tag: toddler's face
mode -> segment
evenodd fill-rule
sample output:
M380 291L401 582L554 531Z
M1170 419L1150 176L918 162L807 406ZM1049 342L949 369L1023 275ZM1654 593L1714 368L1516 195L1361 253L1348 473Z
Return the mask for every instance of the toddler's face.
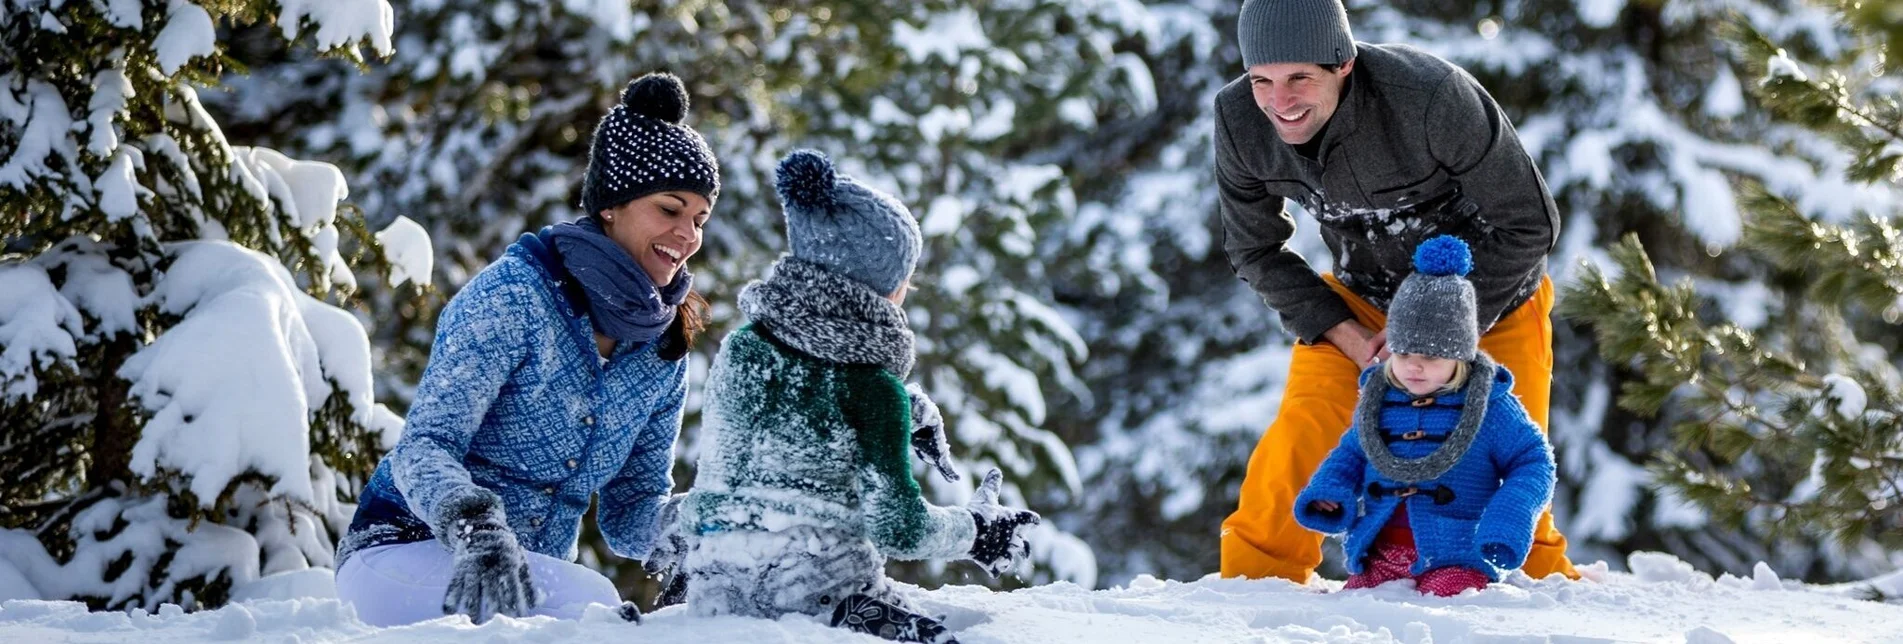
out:
M1396 353L1391 356L1393 375L1403 384L1410 394L1417 396L1428 394L1446 385L1453 378L1458 364L1458 360L1417 354Z

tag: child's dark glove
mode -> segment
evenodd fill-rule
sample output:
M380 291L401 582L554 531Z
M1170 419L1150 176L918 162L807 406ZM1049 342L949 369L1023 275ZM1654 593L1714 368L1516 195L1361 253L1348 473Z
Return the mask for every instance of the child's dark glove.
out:
M637 604L631 601L623 601L616 610L616 613L623 621L634 624L641 624L643 619L642 614Z
M444 614L465 614L478 624L497 614L519 617L524 616L539 603L523 550L506 522L497 496L484 489L480 494L467 495L452 500L444 505L439 529L446 532L440 536L452 546L452 572L442 606Z
M662 503L657 514L657 526L659 534L648 556L643 562L643 569L651 577L661 581L663 588L655 603L656 608L679 603L684 598L686 577L678 568L689 550L684 527L680 526L678 519L680 506L686 494L674 494Z
M993 576L1015 569L1020 561L1030 558L1028 540L1023 533L1024 529L1042 522L1040 516L1032 511L1004 507L997 503L1002 474L995 468L988 472L968 507L974 518L976 533L970 553L972 559Z
M913 424L911 443L915 453L923 462L931 466L947 481L956 481L961 478L955 470L950 454L941 413L933 401L914 383L905 387L910 399Z

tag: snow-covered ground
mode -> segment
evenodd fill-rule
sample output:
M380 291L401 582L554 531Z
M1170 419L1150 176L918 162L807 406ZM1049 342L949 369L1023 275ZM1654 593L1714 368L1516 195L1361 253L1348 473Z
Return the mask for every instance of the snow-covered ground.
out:
M1589 581L1511 579L1484 591L1446 599L1419 596L1403 583L1371 590L1338 592L1274 581L1204 579L1192 582L1161 581L1143 576L1125 587L1093 592L1064 583L1002 594L968 585L918 593L919 604L946 619L966 644L994 642L1325 642L1329 643L1566 642L1780 643L1903 642L1903 606L1851 599L1849 587L1821 587L1781 581L1764 565L1750 578L1710 577L1667 555L1641 554L1631 558L1632 573L1606 573L1603 564L1588 570ZM296 598L247 600L216 611L188 614L168 605L156 613L91 613L71 602L10 601L0 605L0 642L139 642L146 644L211 641L319 642L554 642L558 641L747 642L880 642L832 629L810 619L695 618L678 607L658 611L640 626L625 624L602 606L580 621L498 619L478 627L461 618L446 618L408 627L377 630L357 622L349 608L328 597L322 569L263 579L252 595ZM1903 584L1901 573L1876 582L1894 592Z

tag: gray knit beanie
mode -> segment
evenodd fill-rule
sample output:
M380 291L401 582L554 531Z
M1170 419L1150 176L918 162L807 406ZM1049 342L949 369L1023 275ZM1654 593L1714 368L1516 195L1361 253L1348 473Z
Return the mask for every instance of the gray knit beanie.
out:
M592 137L589 162L583 182L582 208L585 215L592 216L650 194L679 190L701 195L712 205L717 199L720 187L718 163L709 147L696 131L683 123L688 109L688 93L678 77L665 73L649 73L630 82L622 92L620 101L600 121Z
M1339 65L1355 57L1357 52L1342 0L1245 0L1238 21L1239 42L1245 67L1271 63L1307 63Z
M922 240L919 226L907 208L895 198L837 174L831 161L818 151L797 150L781 160L776 173L776 189L784 206L791 255L820 265L833 272L864 284L881 295L891 295L911 275L921 251Z
M1403 279L1388 307L1387 340L1391 352L1423 355L1469 361L1475 357L1479 337L1474 287L1465 277L1473 268L1471 251L1465 242L1453 236L1441 235L1423 242L1413 255L1416 272Z

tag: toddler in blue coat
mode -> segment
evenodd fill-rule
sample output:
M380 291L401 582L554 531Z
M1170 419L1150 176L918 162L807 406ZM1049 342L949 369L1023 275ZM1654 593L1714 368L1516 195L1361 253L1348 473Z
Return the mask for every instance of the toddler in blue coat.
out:
M1393 357L1362 372L1360 396L1350 428L1296 500L1296 520L1311 530L1343 536L1349 589L1368 588L1399 579L1413 579L1419 591L1448 597L1470 588L1479 590L1525 562L1539 513L1550 502L1555 481L1555 463L1550 445L1511 390L1512 374L1479 351L1474 289L1465 277L1473 265L1468 245L1453 236L1438 236L1420 245L1414 257L1416 272L1404 279L1388 309L1387 341Z

